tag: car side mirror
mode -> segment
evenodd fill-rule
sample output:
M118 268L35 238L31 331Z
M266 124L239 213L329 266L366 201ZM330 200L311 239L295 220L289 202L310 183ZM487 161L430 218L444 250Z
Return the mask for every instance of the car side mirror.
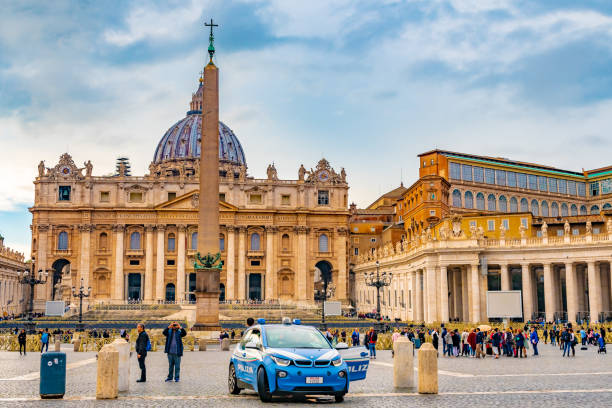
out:
M255 341L250 341L246 343L245 348L248 349L258 349L258 345L257 344Z
M337 343L337 344L335 348L338 350L344 350L349 348L349 347L346 343L342 342Z

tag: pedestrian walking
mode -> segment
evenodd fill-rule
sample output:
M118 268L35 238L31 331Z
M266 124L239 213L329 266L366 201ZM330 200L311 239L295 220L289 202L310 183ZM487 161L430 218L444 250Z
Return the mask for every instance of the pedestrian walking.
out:
M145 327L143 323L139 323L137 326L138 337L136 341L135 348L139 365L141 372L141 378L136 382L146 382L146 369L145 360L147 353L150 344L148 335L145 330Z
M548 332L547 328L544 328L543 333L543 335L544 339L546 345L547 343L548 336Z
M500 354L501 354L501 347L502 337L500 333L499 332L498 328L495 328L492 337L492 342L493 354L495 355L495 359L498 359Z
M533 355L536 356L538 355L538 351L537 347L539 340L536 328L534 327L533 326L530 336L530 341L533 346Z
M169 366L168 376L165 381L170 382L174 378L174 382L179 382L180 374L180 368L181 358L183 354L183 347L182 338L187 334L184 328L182 328L178 322L172 322L162 333L166 338L165 350L164 351L167 355Z
M373 330L375 329L371 328L369 333L368 334L368 346L370 353L370 359L376 359L376 351L377 333Z
M571 336L568 329L566 327L563 332L561 334L561 340L563 343L563 357L565 357L567 352L567 357L570 357L571 346L570 342Z
M26 353L26 340L27 338L26 333L24 329L22 329L18 336L19 350L21 356L22 352L22 348L23 350L23 354L25 357Z
M41 355L43 352L44 349L47 353L48 352L49 338L50 337L49 332L47 327L42 333L41 336Z
M359 346L359 342L360 334L357 328L355 328L351 336L353 347Z

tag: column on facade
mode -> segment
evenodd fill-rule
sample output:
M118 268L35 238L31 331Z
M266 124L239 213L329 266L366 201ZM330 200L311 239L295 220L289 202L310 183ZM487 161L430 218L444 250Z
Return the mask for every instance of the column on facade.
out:
M587 262L589 305L590 321L594 322L599 320L599 314L601 311L601 284L600 273L598 265L596 265L594 261Z
M274 241L276 229L274 226L266 226L265 230L266 232L266 263L265 286L265 299L269 300L273 298L273 288L274 282L276 278L276 272L274 269L274 260L276 255L275 252Z
M153 225L146 225L145 228L145 265L144 288L144 296L142 293L140 297L147 301L153 301L153 289L152 287L153 279Z
M115 262L114 283L113 300L120 301L124 299L124 273L123 269L124 263L124 232L125 228L124 225L115 225L113 229L115 236Z
M524 316L523 317L524 321L527 321L531 319L533 314L534 309L533 298L532 283L530 266L527 262L523 264L521 264L522 286L523 312Z
M566 263L565 266L566 293L567 313L567 319L569 322L576 323L576 317L578 309L577 284L576 272L572 263Z
M348 230L343 227L337 229L336 240L335 238L336 248L336 259L338 274L338 282L336 282L336 299L343 301L348 301L347 292L348 283L347 270L347 265L346 242Z
M429 295L428 288L428 282L427 269L421 269L423 287L422 288L422 299L423 321L428 323L429 319L429 302L430 300L428 296Z
M246 281L246 268L245 264L246 260L246 227L242 226L238 229L239 233L238 256L238 292L236 298L240 300L244 300L246 291L245 289Z
M449 322L449 298L447 267L444 265L440 267L440 307L441 309L440 314L440 318L442 322Z
M472 314L472 321L476 322L480 321L481 315L481 310L480 287L480 278L478 268L478 264L472 264L468 266L470 271L471 283Z
M299 300L306 300L307 298L307 249L307 237L308 229L305 225L296 227L298 235L298 245L297 260L298 266L297 270L296 289L295 298Z
M180 302L184 301L186 298L186 273L185 269L186 255L186 225L177 225L178 233L178 242L177 269L177 273L176 300Z
M462 266L460 270L461 278L461 294L462 316L462 321L466 322L470 320L471 310L470 303L469 298L470 300L468 288L469 288L468 272L466 267Z
M449 294L448 298L449 320L450 320L454 317L456 313L455 304L455 276L454 271L451 267L450 271L447 267L447 283Z
M164 270L165 248L165 225L157 225L157 240L156 261L155 284L155 298L158 302L165 300L164 291L164 286L165 281Z
M454 313L453 317L462 319L462 309L461 278L461 271L455 268L452 272L453 278L453 301Z
M546 322L554 321L554 315L556 307L556 294L554 289L554 285L553 274L551 264L547 263L543 263L544 283L545 310Z
M510 272L507 264L502 264L500 265L501 289L503 291L509 291L511 287L510 282L511 282L510 277Z
M85 289L91 287L90 280L90 262L91 258L90 254L91 240L91 232L94 226L87 224L83 224L79 226L80 238L81 247L79 256L80 260L79 265L79 270L80 276L83 280L83 285Z
M37 274L39 270L45 270L47 266L47 258L48 244L47 240L49 228L49 225L37 225L37 259L35 259L35 268L34 273ZM37 285L35 291L35 300L40 301L44 301L46 298L46 285Z
M415 275L416 301L415 303L417 314L417 321L424 321L425 317L423 299L423 292L424 286L422 270L416 270Z
M228 225L226 228L227 233L226 252L226 299L230 300L234 300L236 298L235 277L235 230L234 226Z
M411 321L417 321L416 304L416 275L415 271L409 271L409 280L410 290L407 295L411 297L410 298L409 304L411 307Z

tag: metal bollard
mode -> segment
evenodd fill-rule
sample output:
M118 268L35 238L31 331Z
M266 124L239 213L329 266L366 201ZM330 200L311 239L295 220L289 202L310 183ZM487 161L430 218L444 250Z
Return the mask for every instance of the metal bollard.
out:
M410 388L414 387L414 361L413 344L410 340L403 336L400 336L393 344L394 355L393 368L393 379L395 388Z
M119 352L111 345L107 345L102 348L98 354L97 369L96 399L113 399L118 397L118 380Z
M438 394L438 369L437 352L431 343L425 343L420 348L418 352L418 392L421 394Z

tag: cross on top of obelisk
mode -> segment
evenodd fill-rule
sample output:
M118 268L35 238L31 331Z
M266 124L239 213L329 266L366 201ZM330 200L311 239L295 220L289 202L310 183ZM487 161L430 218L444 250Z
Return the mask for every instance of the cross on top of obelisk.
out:
M214 40L213 27L218 27L218 24L214 24L213 20L211 17L210 23L205 22L204 24L206 27L210 27L209 44L208 51L210 58L210 62L212 62L212 59L215 52L214 45Z

